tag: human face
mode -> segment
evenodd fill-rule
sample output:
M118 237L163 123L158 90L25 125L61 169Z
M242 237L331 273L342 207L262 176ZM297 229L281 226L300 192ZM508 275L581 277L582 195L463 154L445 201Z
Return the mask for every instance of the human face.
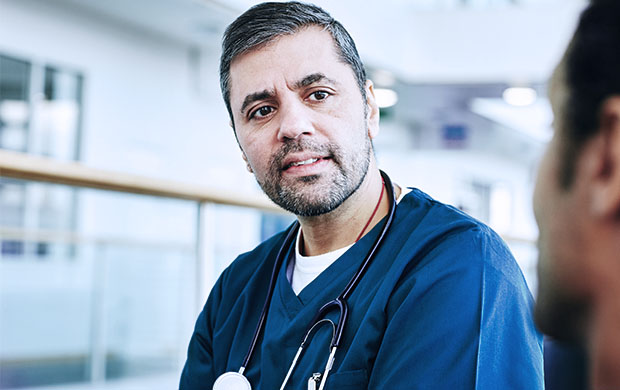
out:
M534 196L534 211L539 228L538 293L536 308L536 320L538 325L545 333L561 338L575 339L582 336L585 318L585 288L583 284L584 278L584 234L585 216L580 182L574 182L567 188L563 188L561 181L563 171L566 167L565 156L567 141L564 131L564 109L567 93L563 78L563 65L559 66L551 80L550 98L554 114L554 136L548 147L540 166ZM579 164L579 160L572 163Z
M275 203L299 216L318 216L334 210L359 188L364 179L373 158L371 140L378 131L378 115L371 84L366 85L367 101L363 99L352 69L339 59L331 34L317 27L308 27L294 34L280 37L264 46L239 56L231 64L230 98L236 134L245 159L263 190Z

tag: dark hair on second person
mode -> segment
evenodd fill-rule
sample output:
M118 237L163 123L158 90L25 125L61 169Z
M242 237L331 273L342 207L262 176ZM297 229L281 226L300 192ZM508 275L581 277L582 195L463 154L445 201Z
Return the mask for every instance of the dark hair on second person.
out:
M583 144L596 134L600 126L600 110L607 97L620 94L620 0L592 0L588 8L582 13L578 26L564 58L564 81L567 88L568 95L563 108L563 130L567 136L564 174L562 178L562 185L567 188L572 184L576 159Z
M230 104L230 67L233 60L239 55L261 47L280 36L293 34L302 28L312 25L322 27L331 34L339 53L341 60L350 65L354 73L363 98L366 99L365 92L366 72L352 38L343 26L320 7L299 2L265 2L252 7L240 16L228 26L224 34L222 44L222 54L220 60L220 84L223 97L231 119L233 120L232 110Z

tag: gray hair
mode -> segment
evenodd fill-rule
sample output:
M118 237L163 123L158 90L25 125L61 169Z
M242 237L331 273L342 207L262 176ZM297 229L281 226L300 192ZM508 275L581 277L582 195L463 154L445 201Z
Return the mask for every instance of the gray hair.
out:
M294 34L302 28L312 25L320 26L330 33L339 51L339 57L345 63L350 65L353 71L364 101L366 97L365 89L366 72L353 40L342 24L330 16L326 11L314 5L294 1L285 3L273 2L268 2L255 5L240 16L226 28L222 42L222 54L220 60L220 88L234 128L234 121L230 101L230 67L233 60L240 55L263 46L280 36Z

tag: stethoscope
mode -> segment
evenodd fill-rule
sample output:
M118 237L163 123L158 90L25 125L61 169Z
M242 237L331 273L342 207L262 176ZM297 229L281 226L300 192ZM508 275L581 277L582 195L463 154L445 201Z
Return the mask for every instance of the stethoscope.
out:
M348 309L347 300L367 270L375 254L382 243L393 220L396 208L396 201L392 183L388 175L381 171L389 201L389 211L385 222L380 233L375 240L360 267L337 298L324 304L318 311L312 320L282 384L280 390L284 389L296 366L298 360L311 340L311 336L316 328L328 322L332 325L332 337L330 345L330 353L323 374L315 374L308 381L320 382L319 390L323 390L328 375L333 365L337 349L341 342L343 332L348 316ZM289 230L283 244L280 248L272 272L266 299L249 348L242 365L238 372L231 371L220 375L214 383L213 390L252 390L251 385L243 374L248 365L261 334L264 329L271 300L274 291L278 273L289 249L293 243L300 223L296 221ZM336 325L326 317L327 312L338 308L340 315Z

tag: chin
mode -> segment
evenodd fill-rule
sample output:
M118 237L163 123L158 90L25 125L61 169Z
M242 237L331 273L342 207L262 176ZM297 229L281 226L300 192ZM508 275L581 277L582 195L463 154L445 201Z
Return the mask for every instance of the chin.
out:
M585 339L587 319L589 318L589 305L586 299L568 291L560 286L552 280L541 278L539 282L538 294L534 312L536 325L545 334L559 340L583 344Z

